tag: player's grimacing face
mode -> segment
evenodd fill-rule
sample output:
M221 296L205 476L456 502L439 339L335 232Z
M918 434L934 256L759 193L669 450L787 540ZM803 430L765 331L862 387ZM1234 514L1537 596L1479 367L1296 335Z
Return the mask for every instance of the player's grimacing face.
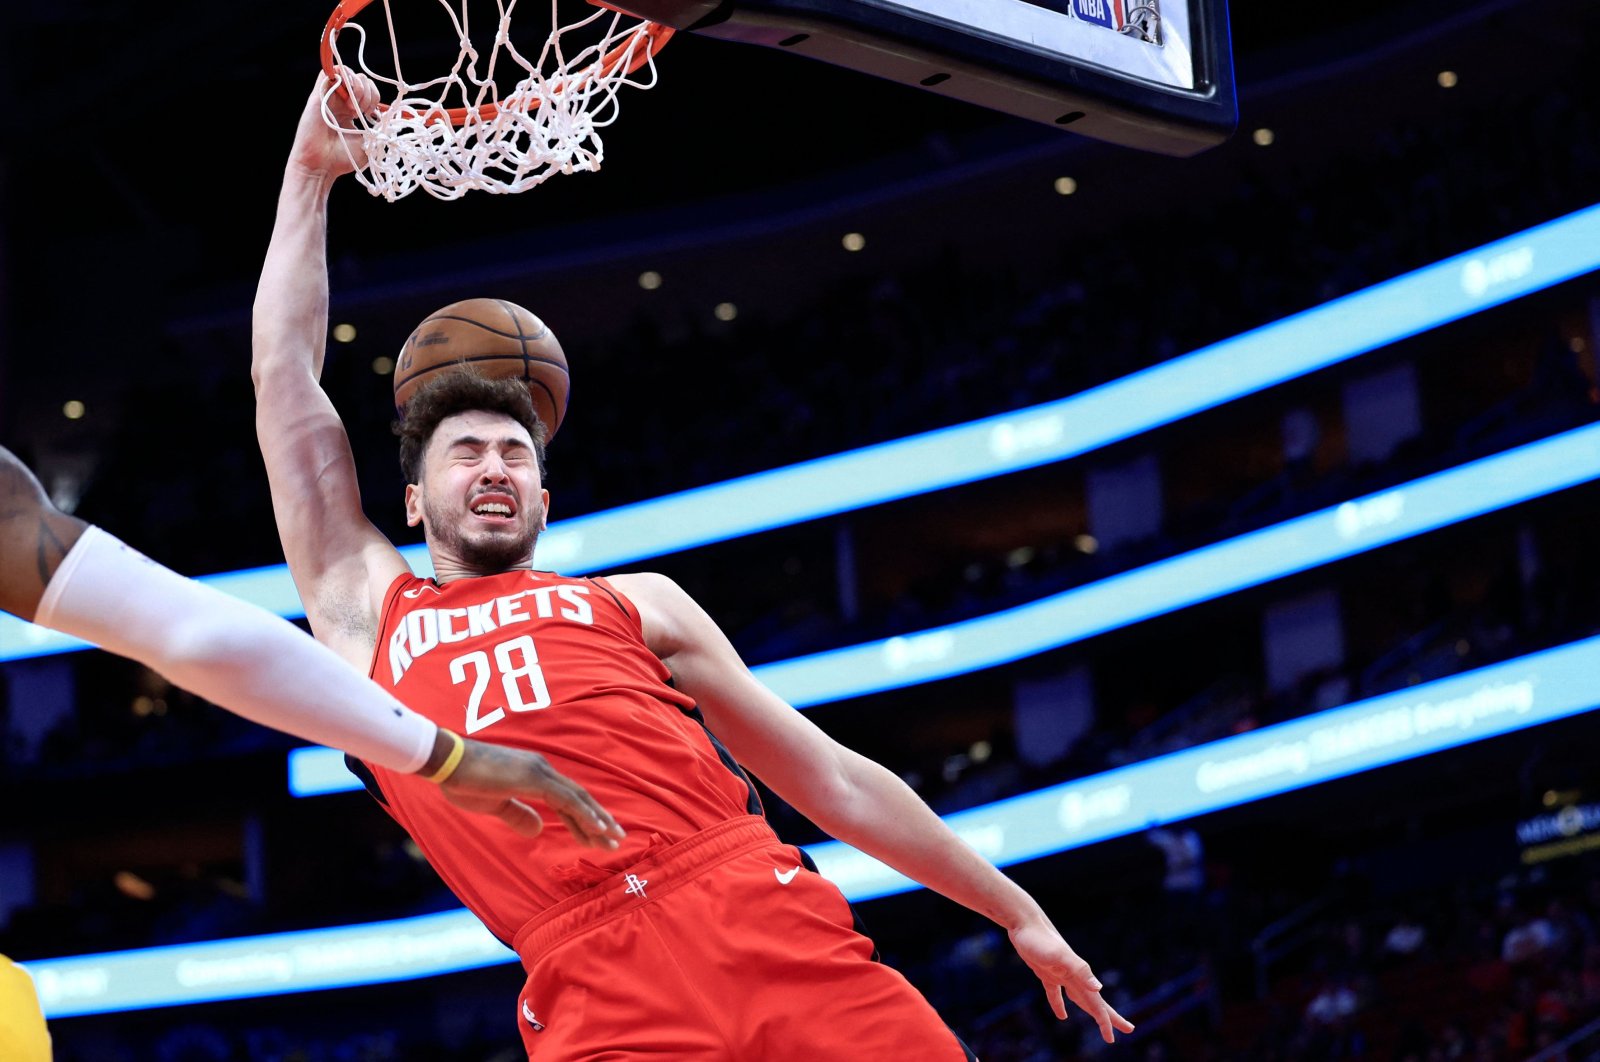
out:
M408 486L406 497L408 524L424 526L432 543L474 566L493 570L526 562L544 525L549 495L543 489L537 457L528 431L513 418L498 413L471 411L445 418L435 430L424 452L421 483Z

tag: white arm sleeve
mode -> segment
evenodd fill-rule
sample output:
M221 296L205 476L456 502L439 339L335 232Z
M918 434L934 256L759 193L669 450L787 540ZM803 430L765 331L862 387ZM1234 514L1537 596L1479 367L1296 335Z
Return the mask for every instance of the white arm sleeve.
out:
M398 771L413 772L426 763L437 737L437 725L409 709L287 620L174 572L140 554L100 528L89 526L66 556L40 599L36 622L145 664L177 685L253 721Z

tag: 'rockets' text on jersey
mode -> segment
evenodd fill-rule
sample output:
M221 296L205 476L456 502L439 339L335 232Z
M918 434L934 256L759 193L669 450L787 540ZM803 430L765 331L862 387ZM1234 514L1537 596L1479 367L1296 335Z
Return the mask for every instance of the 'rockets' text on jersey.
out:
M548 618L554 616L588 625L595 623L587 597L591 588L580 585L560 585L527 588L480 603L454 608L416 608L408 612L388 640L388 657L392 683L398 684L416 659L442 646L457 644L528 620L533 616Z

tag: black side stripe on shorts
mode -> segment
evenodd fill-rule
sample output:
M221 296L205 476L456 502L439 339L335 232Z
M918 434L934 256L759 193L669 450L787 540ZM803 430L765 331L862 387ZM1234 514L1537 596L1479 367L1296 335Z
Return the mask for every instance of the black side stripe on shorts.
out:
M852 917L854 931L872 943L873 950L869 959L874 962L881 962L881 955L875 940L868 931L855 904L846 901ZM810 871L820 875L820 871L809 853L802 847L796 846L803 864Z

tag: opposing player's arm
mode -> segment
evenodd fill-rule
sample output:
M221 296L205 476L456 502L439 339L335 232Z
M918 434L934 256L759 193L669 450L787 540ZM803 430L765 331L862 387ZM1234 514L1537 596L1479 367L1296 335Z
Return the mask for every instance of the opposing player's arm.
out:
M1006 928L1021 955L1042 981L1057 1017L1066 1016L1062 992L1095 1020L1105 1041L1133 1027L1099 997L1100 986L1087 963L1066 944L1036 901L957 836L902 780L885 768L834 741L755 678L716 623L674 581L655 574L633 574L610 579L640 608L646 642L671 670L677 687L697 700L712 731L743 764L822 830Z
M320 109L327 79L320 77L302 113L280 193L276 219L254 302L252 375L257 399L257 435L266 465L279 533L289 565L315 635L364 670L374 642L382 595L394 578L408 570L403 558L366 517L361 506L354 460L343 423L320 384L328 320L326 224L329 193L336 178L352 168L345 147L323 120ZM337 106L346 107L342 93L333 98Z
M0 446L0 609L139 661L177 684L247 719L400 771L418 773L439 782L448 798L469 810L494 816L524 834L539 834L544 822L528 801L537 800L553 810L581 844L614 849L623 833L612 817L581 786L555 771L543 756L523 749L506 749L458 737L415 713L281 617L173 571L125 546L109 533L57 510L32 472L10 451Z
M41 597L59 565L88 525L57 510L32 472L11 451L0 446L0 609L32 621Z

